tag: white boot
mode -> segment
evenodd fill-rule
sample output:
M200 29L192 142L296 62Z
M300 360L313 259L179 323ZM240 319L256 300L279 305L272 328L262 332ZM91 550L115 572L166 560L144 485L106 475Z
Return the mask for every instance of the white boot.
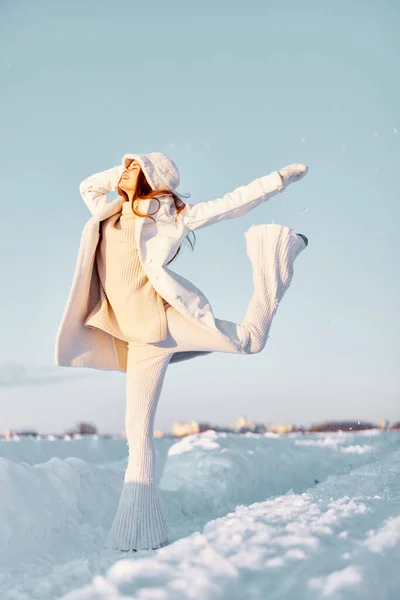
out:
M285 187L294 182L298 181L304 177L308 171L308 166L303 164L293 164L280 169L278 172L281 177L283 183Z

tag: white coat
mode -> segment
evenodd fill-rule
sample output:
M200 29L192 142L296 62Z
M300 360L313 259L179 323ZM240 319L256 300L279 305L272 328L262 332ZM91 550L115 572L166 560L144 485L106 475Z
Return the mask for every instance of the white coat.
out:
M218 198L194 204L187 204L175 219L176 211L172 196L160 195L161 208L154 216L156 224L149 218L138 217L135 221L135 235L141 263L146 275L157 292L169 302L180 313L200 326L218 333L239 353L249 341L243 329L230 322L216 318L208 299L198 287L165 265L174 255L188 233L223 220L242 216L285 188L279 172L275 171ZM92 215L83 228L75 271L69 296L56 337L55 350L55 365L67 367L85 367L104 370L126 371L127 343L119 341L119 354L117 355L115 337L101 330L84 326L87 315L97 303L100 295L100 285L95 260L101 222L121 210L124 199L119 196L114 201L107 198L106 193L116 190L124 168L122 164L94 175L81 182L81 194ZM171 359L172 363L211 353L210 351L175 352ZM159 203L154 199L140 201L139 212L144 213L155 213ZM121 345L125 348L125 358L119 360ZM94 192L87 194L88 182Z

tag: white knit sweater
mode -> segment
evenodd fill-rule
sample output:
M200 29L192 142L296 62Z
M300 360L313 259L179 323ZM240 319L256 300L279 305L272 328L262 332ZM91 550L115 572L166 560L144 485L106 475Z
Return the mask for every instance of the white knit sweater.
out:
M101 222L101 235L96 254L96 262L100 283L100 300L85 320L85 326L99 328L122 340L138 343L147 343L165 340L167 336L167 325L165 307L168 303L156 291L147 277L141 265L135 239L135 218L144 218L135 215L130 202L122 202L122 210Z

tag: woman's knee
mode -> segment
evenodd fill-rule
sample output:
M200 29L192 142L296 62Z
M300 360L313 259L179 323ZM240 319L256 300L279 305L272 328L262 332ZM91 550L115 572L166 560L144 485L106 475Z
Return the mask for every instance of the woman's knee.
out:
M263 350L264 346L259 340L250 338L248 343L246 347L239 353L249 355L260 353Z
M246 323L241 325L246 328L248 336L245 345L239 353L248 355L260 353L264 349L265 343L264 336L250 323Z

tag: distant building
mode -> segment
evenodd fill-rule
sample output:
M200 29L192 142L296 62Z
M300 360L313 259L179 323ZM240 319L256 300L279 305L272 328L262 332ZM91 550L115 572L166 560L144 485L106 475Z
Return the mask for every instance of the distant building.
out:
M173 430L172 432L173 436L178 437L195 434L212 429L211 424L203 422L192 421L190 422L178 422L173 425Z
M39 435L37 431L35 430L23 430L19 432L17 432L18 436L23 437L21 436L32 437L38 437Z
M3 436L4 440L17 439L21 437L33 437L35 438L40 437L37 431L35 430L23 430L19 431L13 430L9 430L5 432L4 432Z
M78 423L78 427L77 432L82 435L89 434L97 434L97 429L93 424L84 422Z
M153 436L156 438L160 438L164 437L164 432L160 430L154 430Z
M290 424L274 424L270 425L270 430L271 432L279 434L284 433L288 433L293 431L293 426Z
M233 431L237 433L252 432L254 432L255 428L255 423L245 417L239 417L234 424L232 428Z
M376 425L368 422L354 421L342 421L337 422L327 422L325 423L312 425L307 431L314 432L320 432L343 431L352 431L374 429L378 428Z
M293 431L293 426L290 424L274 424L258 423L250 420L245 417L241 417L233 424L232 431L235 433L244 433L248 432L257 433L264 433L269 431L276 433L284 433Z

